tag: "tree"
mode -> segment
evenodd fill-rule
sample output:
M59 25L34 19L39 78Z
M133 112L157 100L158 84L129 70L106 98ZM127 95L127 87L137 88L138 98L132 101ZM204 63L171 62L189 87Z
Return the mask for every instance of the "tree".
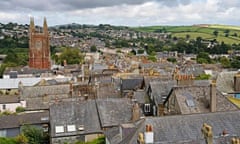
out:
M239 70L240 66L240 57L238 56L237 56L233 58L231 62L231 67L236 68L238 68Z
M210 58L208 53L204 52L200 52L197 56L197 62L201 64L204 63L211 63L211 58Z
M191 37L190 36L189 34L186 34L186 38L187 40Z
M22 133L28 140L28 144L43 144L48 142L48 136L44 133L42 129L36 127L34 126L26 125L22 127Z
M221 57L220 60L221 65L225 68L230 68L231 66L230 60L226 57Z
M97 50L96 46L94 45L93 44L90 48L91 53L92 52L96 52Z
M167 57L167 61L174 63L178 62L177 61L176 58L172 57L168 58Z
M218 35L218 31L216 30L214 30L213 33L217 38Z
M148 60L151 60L152 62L156 62L157 60L156 56L152 55L149 55L148 58Z
M58 59L58 60L57 64L58 63L64 64L63 63L66 59L67 64L78 64L82 62L83 60L83 55L81 55L78 49L70 48L65 48L61 54Z

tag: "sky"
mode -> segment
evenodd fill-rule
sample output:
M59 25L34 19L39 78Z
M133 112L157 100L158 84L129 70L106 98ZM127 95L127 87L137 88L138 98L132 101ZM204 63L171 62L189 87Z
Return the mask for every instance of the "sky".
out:
M22 24L29 24L30 18L34 16L35 24L42 25L44 16L45 18L46 16L49 26L74 23L83 24L95 24L93 25L106 24L128 26L142 26L165 25L182 25L205 24L217 24L236 25L240 25L240 0L0 0L0 23L16 22Z

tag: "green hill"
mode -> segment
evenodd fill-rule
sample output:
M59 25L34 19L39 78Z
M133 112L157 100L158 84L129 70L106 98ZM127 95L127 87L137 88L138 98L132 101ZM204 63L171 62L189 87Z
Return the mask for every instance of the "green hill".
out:
M223 42L228 44L232 44L234 43L239 44L240 42L240 26L236 26L220 25L211 25L203 24L203 25L183 26L155 26L141 27L137 27L133 28L134 30L144 32L168 32L172 33L173 38L174 36L178 38L186 38L186 35L190 35L190 39L194 39L197 37L201 37L208 40L215 39L219 42ZM214 33L214 31L218 31L218 35L216 36L212 33ZM226 37L226 33L228 34Z

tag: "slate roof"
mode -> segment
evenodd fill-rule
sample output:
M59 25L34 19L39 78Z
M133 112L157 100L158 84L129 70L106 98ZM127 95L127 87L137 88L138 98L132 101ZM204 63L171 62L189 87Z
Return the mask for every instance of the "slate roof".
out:
M137 103L144 104L148 101L148 98L146 92L142 90L136 90L138 91L134 91L133 95L133 99L136 99Z
M172 76L168 75L170 76L163 76L165 77L157 76L144 76L144 83L146 88L148 88L150 84L150 82L166 81L172 80Z
M126 78L121 78L121 83L122 81L121 85L121 89L124 90L131 90L139 88L141 88L143 83L143 77L141 76L135 75L137 76L130 76Z
M145 131L145 127L147 124L151 124L153 128L154 136L154 144L167 144L165 143L172 144L204 144L205 142L201 130L203 123L206 123L212 127L214 137L213 144L218 144L222 143L223 144L230 143L230 137L236 137L234 136L240 137L240 122L239 124L240 111L233 111L231 112L222 112L202 114L184 115L173 116L155 117L147 117L141 120L141 124L136 126L136 131L131 138L126 141L125 140L125 144L137 144L137 140L139 132L144 133ZM221 136L222 131L226 129L230 136L226 137ZM119 144L118 142L113 144Z
M174 88L172 94L176 95L176 99L180 108L180 112L183 114L201 113L205 113L210 112L209 106L208 108L206 105L206 101L210 101L210 87L208 86L190 86L186 87L178 87ZM238 108L232 103L223 95L218 91L217 90L216 100L217 98L216 105L216 111L220 112L221 111L225 111L238 110ZM190 106L187 102L187 100L192 101L192 103Z
M180 73L185 74L193 74L196 78L196 76L200 76L199 75L204 73L204 70L203 65L199 64L189 64L181 66Z
M97 106L99 114L100 122L102 127L109 127L116 126L122 123L126 123L131 121L132 115L132 108L133 104L131 100L130 99L120 98L122 99L116 98L110 98L108 99L100 99L96 100L97 102Z
M95 102L94 100L90 100L88 101L83 102L77 101L67 101L56 104L50 106L50 113L51 133L51 137L72 136L82 134L102 133L99 120ZM68 132L65 127L65 132L61 133L56 133L55 130L55 126L62 126L66 127L68 125L75 125L76 129L76 131L70 132ZM84 130L81 131L77 128L84 126Z
M0 129L16 128L22 126L20 125L29 124L33 124L31 125L38 124L44 124L49 123L49 111L36 111L34 112L26 112L15 115L11 115L1 116L0 119Z
M0 104L15 103L19 103L20 101L20 97L17 95L12 95L14 96L10 95L3 95L5 96L0 95Z
M37 84L37 83L41 81L41 78L17 78L15 79L0 79L0 89L17 89L20 81L21 83L22 81L23 86L33 86Z
M154 82L150 82L150 87L152 91L152 95L154 100L156 103L156 104L160 104L164 102L172 88L173 87L177 85L175 84L177 84L175 80L170 80L172 81L162 81Z
M119 91L117 91L113 84L104 84L100 83L99 86L98 90L97 91L97 98L119 98L120 96L120 95Z
M225 93L229 93L234 92L234 77L237 73L237 71L234 71L230 72L222 72L218 74L216 82L217 87L221 92Z
M68 84L63 84L61 85L53 85L41 86L27 87L23 87L21 92L21 96L28 98L33 97L38 97L46 95L56 95L65 94L69 94L70 90L70 85Z
M9 74L11 71L15 71L19 74L36 74L47 73L45 72L50 73L51 73L51 70L43 69L44 70L40 69L36 69L27 67L10 67L12 68L7 68L4 72L5 75Z

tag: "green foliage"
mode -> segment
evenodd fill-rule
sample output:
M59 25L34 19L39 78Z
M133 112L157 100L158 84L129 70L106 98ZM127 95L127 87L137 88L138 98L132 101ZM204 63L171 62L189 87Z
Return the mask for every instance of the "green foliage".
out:
M116 40L114 40L116 41L112 43L116 48L129 47L128 41L123 39L122 40L118 39Z
M16 36L12 37L8 37L6 35L4 39L0 39L0 48L14 48L18 47L20 48L24 48L28 47L28 37L17 38Z
M208 53L204 52L200 52L197 56L197 63L203 64L204 63L208 64L211 63L211 58L210 58Z
M207 74L201 74L194 79L199 80L209 80L211 77L211 75Z
M3 74L7 66L6 64L1 64L0 67L0 78L4 77L3 76Z
M167 61L174 63L178 62L177 61L176 58L172 57L168 58L167 57Z
M223 41L228 44L230 44L239 43L240 39L240 38L236 36L240 35L240 28L239 26L235 26L217 25L209 25L208 27L194 26L159 26L141 27L133 28L134 30L144 32L155 32L161 29L165 28L166 30L167 31L172 33L172 37L187 39L187 35L189 35L191 39L196 39L196 37L201 37L205 39L212 40L210 39L216 38L218 42L222 42ZM226 32L228 32L229 37L225 37ZM217 38L216 36L217 33Z
M19 105L16 109L17 114L18 113L26 111L25 110L25 108L20 106Z
M139 49L138 51L137 49L137 54L143 54L144 53L144 49Z
M10 138L0 137L0 144L18 144L14 138Z
M231 62L231 66L232 68L236 68L240 69L240 57L238 56L237 56L233 58Z
M67 62L67 64L80 64L83 60L83 55L81 54L80 53L78 49L70 48L65 48L60 56L55 59L58 64L62 63L62 65L65 59Z
M8 110L5 111L0 114L5 115L9 115L14 114L14 113Z
M17 144L28 144L28 140L26 136L22 134L18 135L15 139Z
M216 30L215 31L214 29L213 34L217 37L219 32Z
M231 67L231 63L229 59L226 57L221 57L219 61L220 61L221 65L225 68L230 68Z
M152 55L149 55L148 58L148 60L151 60L152 62L156 62L157 60L156 56Z
M42 144L47 142L48 140L48 136L44 133L42 129L41 129L34 126L26 125L22 127L22 133L28 140L28 144Z
M121 49L117 49L116 53L117 52L118 53L122 53Z
M96 46L94 45L90 47L90 51L92 52L96 52L97 50Z
M92 141L88 142L77 142L74 144L105 144L105 137L101 136L103 137L100 137Z

